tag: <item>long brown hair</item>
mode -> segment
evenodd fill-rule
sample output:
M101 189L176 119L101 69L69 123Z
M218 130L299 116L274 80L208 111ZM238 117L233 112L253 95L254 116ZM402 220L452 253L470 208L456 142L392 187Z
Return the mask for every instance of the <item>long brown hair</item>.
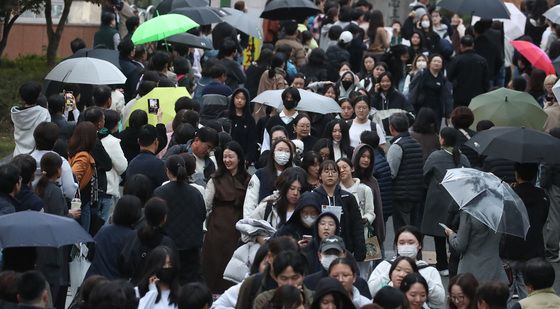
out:
M91 152L95 146L97 138L97 130L95 126L92 122L86 121L81 121L76 127L73 134L70 139L68 143L68 147L69 157L73 157L75 155L79 152L84 151Z

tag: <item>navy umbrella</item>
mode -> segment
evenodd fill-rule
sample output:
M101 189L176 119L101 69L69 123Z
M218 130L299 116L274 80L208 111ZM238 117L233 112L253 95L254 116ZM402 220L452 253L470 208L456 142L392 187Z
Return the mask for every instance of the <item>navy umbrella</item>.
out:
M441 0L437 5L442 8L446 9L452 12L460 14L466 14L479 16L480 18L487 19L499 18L502 19L510 19L510 14L508 10L503 1L499 0Z
M154 16L164 15L177 8L188 7L200 7L209 6L208 0L164 0L158 4L154 13Z
M282 20L291 19L300 20L310 16L314 16L318 14L320 10L314 3L313 1L305 0L271 0L265 7L260 16L262 18L273 20Z
M188 33L177 34L166 38L168 42L187 46L188 47L199 48L208 50L213 48L211 41L206 38L198 36Z
M180 14L188 17L200 25L210 25L210 24L223 22L222 16L230 15L226 12L218 8L206 7L185 7L183 8L172 9L171 13L176 14Z
M34 211L23 211L7 215L0 216L0 248L21 247L58 247L83 242L93 242L93 239L89 233L85 231L81 225L71 218Z

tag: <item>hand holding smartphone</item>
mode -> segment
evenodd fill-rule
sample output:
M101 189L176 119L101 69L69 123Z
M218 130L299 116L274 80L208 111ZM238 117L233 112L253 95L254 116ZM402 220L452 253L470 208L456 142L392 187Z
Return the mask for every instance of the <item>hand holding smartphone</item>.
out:
M159 99L155 98L151 98L147 100L148 102L148 113L151 114L157 114L159 110L160 105L159 104Z

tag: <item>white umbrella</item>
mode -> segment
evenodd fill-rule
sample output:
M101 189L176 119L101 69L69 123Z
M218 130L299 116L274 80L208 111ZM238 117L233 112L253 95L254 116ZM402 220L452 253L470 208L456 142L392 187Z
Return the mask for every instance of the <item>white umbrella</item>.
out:
M547 10L543 15L544 16L548 19L552 21L553 23L558 24L560 23L560 5L557 5Z
M299 89L301 99L296 108L298 110L322 114L335 113L340 113L341 109L337 102L333 99L310 91ZM252 102L259 103L273 107L279 110L283 109L283 104L281 95L284 90L268 90L263 92L253 99Z
M121 84L125 83L126 78L118 68L108 61L87 57L81 57L64 60L52 69L44 79L70 83L100 85Z
M257 38L261 41L263 37L262 32L262 20L258 16L249 13L245 13L235 9L231 8L221 8L225 11L230 15L222 16L223 20L235 28L249 35Z
M556 99L556 100L560 102L560 80L556 82L552 89L554 95Z
M510 14L510 19L506 19L494 18L493 20L499 21L503 22L504 26L504 34L506 38L506 41L514 40L523 35L526 21L526 16L512 3L504 2L505 5ZM478 16L473 16L472 21L473 26L481 18Z

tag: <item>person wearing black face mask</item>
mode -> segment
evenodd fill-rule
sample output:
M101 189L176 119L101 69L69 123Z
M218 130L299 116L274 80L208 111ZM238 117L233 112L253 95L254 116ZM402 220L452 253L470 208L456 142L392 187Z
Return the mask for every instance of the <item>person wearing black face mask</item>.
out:
M338 84L339 94L340 92L339 98L341 99L348 98L351 92L355 90L356 86L355 82L355 78L354 74L350 71L348 71L343 73Z
M261 147L261 153L265 151L270 149L270 136L271 128L278 125L285 127L288 133L288 137L290 140L296 138L294 127L294 121L298 114L296 109L298 104L301 99L300 93L297 88L293 87L288 87L283 91L281 96L284 108L279 114L271 117L267 122L263 135L263 143Z
M138 291L141 298L140 299L138 308L162 308L177 309L177 299L180 287L178 280L178 258L174 250L165 246L158 246L146 257L145 270L142 280L138 283Z

